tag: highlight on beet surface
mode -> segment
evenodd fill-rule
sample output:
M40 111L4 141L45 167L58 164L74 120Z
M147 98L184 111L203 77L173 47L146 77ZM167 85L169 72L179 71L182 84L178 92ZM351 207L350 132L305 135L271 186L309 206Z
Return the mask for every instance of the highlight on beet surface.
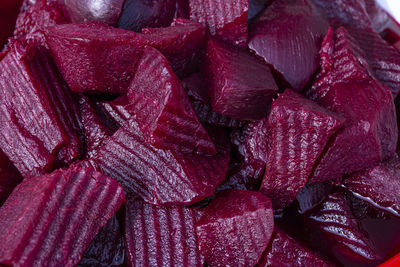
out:
M350 267L400 267L400 50L400 2L396 0L0 0L0 266L95 266L266 267L300 267L319 266Z

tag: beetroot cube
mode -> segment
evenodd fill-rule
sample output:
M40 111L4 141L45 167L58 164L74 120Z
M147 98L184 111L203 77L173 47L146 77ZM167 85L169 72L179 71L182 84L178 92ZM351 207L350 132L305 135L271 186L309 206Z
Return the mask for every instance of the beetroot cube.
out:
M281 1L276 1L263 12L254 22L249 32L249 48L268 63L281 77L281 83L298 91L302 89L319 66L320 59L318 53L323 38L327 31L328 26L324 18L322 18L316 8L309 4L307 0L285 0Z
M23 179L21 175L4 153L0 151L0 207L6 200L13 190Z
M196 230L199 241L199 247L201 252L205 257L207 263L211 266L254 266L260 259L264 251L267 247L274 228L273 213L271 203L268 198L258 192L254 192L242 190L228 190L218 193L216 199L211 202L204 210L204 214L196 224Z
M75 266L80 260L85 250L100 229L114 214L125 200L123 189L113 180L89 168L79 168L73 167L65 170L58 170L53 173L28 179L16 187L4 205L0 209L0 221L2 226L0 230L0 264L4 265L21 266L33 265L38 266Z
M167 207L155 206L145 203L139 199L129 199L126 205L125 236L128 266L187 266L202 267L204 264L204 258L200 253L198 249L198 243L195 228L195 223L199 213L194 209L183 207Z
M277 91L277 86L268 66L265 65L260 61L246 52L227 45L214 39L209 38L207 45L207 52L203 66L205 77L207 81L208 93L211 99L212 108L217 112L228 117L241 120L254 120L263 118L266 114L267 108Z
M211 35L215 36L223 40L239 46L245 46L247 43L247 36L248 28L247 24L249 4L247 0L217 0L219 1L211 0L189 0L189 8L190 18L201 23L208 28Z
M130 101L129 109L131 113L135 115L139 126L147 142L159 148L166 149L177 150L188 153L201 153L211 155L215 155L216 151L213 143L204 128L198 120L188 97L180 81L174 73L166 58L154 48L148 47L144 49L143 55L138 63L136 73L128 90L128 97Z
M81 142L79 138L80 128L80 121L78 108L67 87L44 50L33 47L27 47L17 42L0 63L0 91L2 96L0 100L0 113L3 118L3 122L0 126L0 148L14 164L24 178L39 175L51 170L58 165L68 164L81 155Z
M332 112L327 110L292 90L288 89L280 95L277 100L273 102L268 120L270 131L268 157L263 181L260 190L270 198L275 208L279 209L284 207L291 203L296 197L299 192L306 184L314 166L318 158L322 153L331 136L341 128L344 122L343 118Z

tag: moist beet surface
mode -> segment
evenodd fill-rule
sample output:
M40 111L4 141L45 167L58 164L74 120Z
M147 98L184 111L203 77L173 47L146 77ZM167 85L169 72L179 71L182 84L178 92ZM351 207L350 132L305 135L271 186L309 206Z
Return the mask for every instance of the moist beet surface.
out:
M323 202L324 202L327 196L334 191L334 186L328 181L320 183L312 184L308 184L297 194L295 203L298 209L298 213L303 214L308 213L317 207Z

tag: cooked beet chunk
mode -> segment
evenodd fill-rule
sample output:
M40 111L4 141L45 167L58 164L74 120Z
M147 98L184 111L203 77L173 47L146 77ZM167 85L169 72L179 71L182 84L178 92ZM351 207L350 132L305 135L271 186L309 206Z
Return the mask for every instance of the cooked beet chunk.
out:
M4 121L0 125L0 148L13 163L25 178L42 174L51 170L58 165L68 164L81 155L82 146L79 138L80 128L79 110L67 87L47 55L45 50L34 47L28 47L16 42L11 49L0 63L0 89L1 95L0 104L1 108L0 113Z
M119 186L117 182L89 168L80 168L73 167L65 170L61 169L49 174L28 179L16 187L4 205L0 209L0 221L2 226L0 230L0 264L4 265L21 266L33 265L38 266L75 266L80 260L85 250L100 229L114 214L125 200L123 189Z
M284 0L280 1L276 1L262 13L253 24L249 32L249 48L268 63L282 78L281 83L298 91L302 89L307 83L319 66L320 59L318 53L322 40L328 29L328 25L324 18L322 18L317 10L306 0Z
M4 153L0 151L0 207L6 200L13 190L23 179L21 175L15 167L10 161Z
M282 94L273 102L268 119L270 131L268 157L263 181L260 190L270 198L274 207L278 209L286 206L294 200L299 192L306 184L314 166L318 158L322 153L331 136L341 128L344 122L343 118L332 112L307 99L301 95L289 89Z
M272 206L268 198L262 195L261 193L242 190L228 190L218 193L216 199L211 202L205 209L203 215L196 224L196 230L199 241L199 248L207 263L212 266L254 266L260 259L270 240L274 226Z
M213 110L228 117L241 120L253 120L260 119L266 116L267 109L278 89L269 68L256 58L246 52L227 45L214 39L210 38L207 44L207 50L205 60L203 67L209 93Z
M208 28L211 35L215 36L223 40L239 46L245 46L247 43L248 27L247 22L249 5L248 0L189 0L189 8L190 18L201 23Z
M183 207L176 207L172 206L168 207L155 206L145 203L139 199L129 199L126 205L125 238L127 254L127 261L129 266L184 266L203 267L204 263L204 257L200 254L195 228L195 223L199 213L194 209Z

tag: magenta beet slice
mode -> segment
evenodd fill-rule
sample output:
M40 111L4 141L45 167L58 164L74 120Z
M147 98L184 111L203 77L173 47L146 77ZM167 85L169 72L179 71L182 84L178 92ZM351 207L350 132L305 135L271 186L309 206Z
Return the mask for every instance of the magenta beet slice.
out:
M180 81L173 71L167 60L160 52L153 48L148 47L144 49L143 55L137 65L136 73L128 89L129 106L128 110L135 115L140 129L147 142L159 148L165 149L178 150L187 153L199 153L211 155L215 155L216 151L214 145L203 126L199 121L187 95Z
M312 86L308 93L311 99L330 110L343 116L346 120L344 127L335 137L327 148L314 170L312 177L310 181L314 183L341 177L343 174L347 174L364 169L379 161L392 157L396 148L398 132L396 124L395 108L390 90L379 82L372 78L373 73L365 59L365 55L356 42L345 29L341 27L333 34L330 30L321 49L322 65L322 71Z
M256 266L257 267L277 266L284 267L301 267L306 266L323 267L327 267L331 265L327 263L320 256L299 242L282 229L278 227L275 227L274 232L271 238L270 244L264 253L260 261Z
M213 110L221 114L234 119L245 120L254 120L263 118L266 114L267 107L272 101L273 96L276 94L278 88L268 66L264 65L261 61L246 52L227 45L214 39L209 38L207 45L207 51L203 65L204 73Z
M25 178L42 174L46 171L50 171L58 165L68 164L81 155L80 126L79 110L67 87L44 50L32 47L26 47L17 41L0 63L0 91L2 96L0 100L0 113L4 120L0 127L0 148Z
M350 191L358 197L368 202L374 206L392 213L397 216L400 216L400 161L398 157L394 158L378 164L370 168L348 176L344 181L345 188Z
M349 204L344 196L341 192L337 192L328 196L319 209L308 216L306 220L307 227L310 227L312 241L314 246L324 249L339 259L348 261L354 263L368 263L375 262L378 258L375 248L363 231L359 226L357 221L350 209Z
M16 188L0 209L0 221L2 225L0 232L1 245L0 250L0 263L5 265L20 266L32 265L43 266L75 266L80 260L83 253L102 226L111 218L125 200L123 189L113 180L89 168L84 169L74 167L64 170L58 170L50 174L27 179Z
M320 59L318 53L323 38L327 31L328 26L324 18L321 17L316 8L309 4L307 0L285 0L283 1L276 1L263 12L254 22L249 31L249 48L255 53L262 58L283 78L281 83L298 91L302 89L319 66Z
M329 111L304 97L294 91L287 89L284 93L280 94L277 100L273 102L268 119L270 131L268 157L264 176L260 191L269 197L273 204L274 208L278 209L286 206L294 200L299 192L306 184L314 166L318 158L322 153L331 136L341 128L344 123L344 119L333 112Z
M223 40L239 46L246 46L247 40L248 24L247 26L249 4L247 0L217 0L219 1L211 0L189 0L189 9L190 19L201 23L208 28L211 35L215 36Z
M19 172L3 152L0 151L0 207L6 200L13 190L23 179L23 178Z
M204 264L204 259L198 249L198 243L195 229L195 225L197 214L196 210L185 207L167 207L155 206L145 203L139 199L129 199L126 204L125 237L128 266L195 266L202 267Z
M133 116L112 136L109 138L99 150L93 160L95 166L104 173L117 180L124 188L128 195L134 195L142 197L148 203L160 205L163 204L192 204L208 196L213 195L214 190L224 179L228 167L229 157L229 147L219 145L216 141L217 155L213 157L194 154L186 154L176 151L158 149L145 142L144 138Z
M267 247L274 228L272 205L268 198L257 192L233 189L218 193L216 198L204 210L204 214L196 224L196 230L199 242L199 248L207 263L211 266L254 266L260 259L264 251Z

